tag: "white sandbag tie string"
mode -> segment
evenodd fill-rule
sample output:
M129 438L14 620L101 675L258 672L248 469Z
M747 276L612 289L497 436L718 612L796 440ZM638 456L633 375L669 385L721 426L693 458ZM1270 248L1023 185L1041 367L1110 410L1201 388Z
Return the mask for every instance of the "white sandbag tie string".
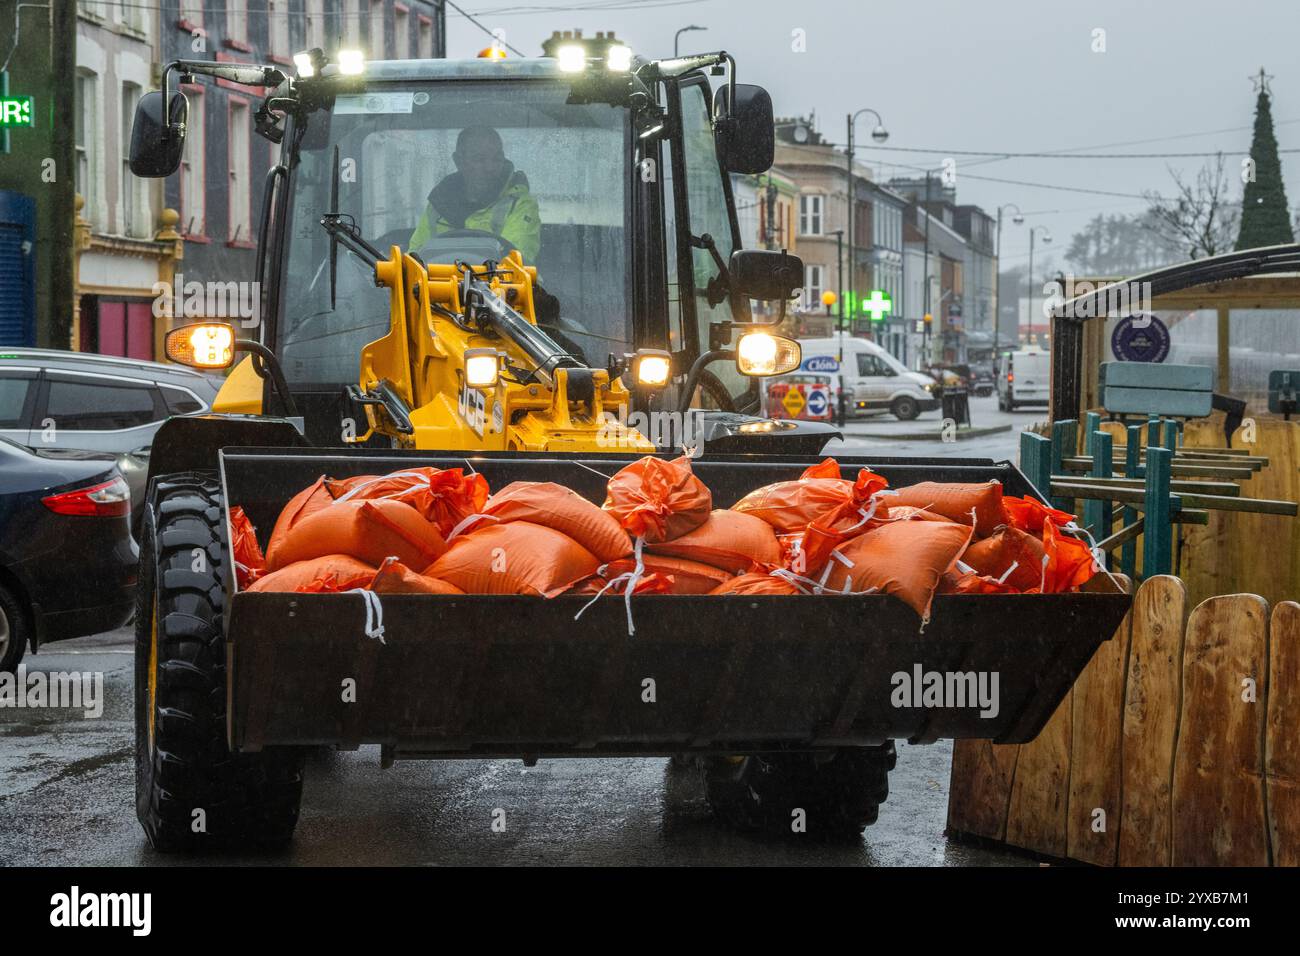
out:
M1126 589L1122 587L1118 579L1109 570L1106 565L1106 556L1104 551L1098 547L1098 543L1088 529L1078 525L1075 521L1071 521L1064 525L1065 530L1082 534L1089 542L1095 568L1106 574L1118 592L1124 593Z
M379 482L390 480L396 478L411 478L415 480L415 484L422 485L427 488L432 487L428 476L419 472L398 472L374 478L360 484L335 500L335 504L347 501L369 487ZM380 496L382 499L405 493L407 489L389 495Z
M575 622L594 603L610 589L626 584L624 592L628 629L628 636L634 636L635 629L631 605L631 599L636 587L645 574L642 550L644 542L644 536L639 536L635 539L634 548L635 565L632 570L619 575L609 580L575 615ZM598 567L598 574L603 574L608 565Z
M378 594L368 589L354 589L345 593L356 593L361 595L366 608L366 618L364 629L366 638L378 639L380 643L385 645L382 607Z
M473 525L483 520L489 520L497 523L500 519L493 515L482 513L476 513L468 516L455 525L445 540L449 544Z
M1005 572L995 580L999 584L1004 584L1010 576L1019 566L1019 561L1015 559Z

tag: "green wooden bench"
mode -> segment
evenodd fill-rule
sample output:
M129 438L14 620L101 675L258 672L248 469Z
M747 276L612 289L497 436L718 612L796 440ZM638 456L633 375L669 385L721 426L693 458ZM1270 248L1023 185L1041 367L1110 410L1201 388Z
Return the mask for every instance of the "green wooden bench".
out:
M1107 362L1100 365L1101 406L1113 416L1123 417L1130 415L1183 418L1208 417L1214 404L1212 370L1209 366L1129 362Z

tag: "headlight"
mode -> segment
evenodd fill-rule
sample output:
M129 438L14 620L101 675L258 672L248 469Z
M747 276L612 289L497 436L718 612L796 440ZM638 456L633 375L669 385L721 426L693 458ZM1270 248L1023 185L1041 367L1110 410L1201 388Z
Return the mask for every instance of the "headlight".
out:
M801 349L797 341L767 332L757 331L742 335L737 345L737 367L741 374L752 376L766 376L782 374L798 368L801 361Z
M465 353L465 375L467 387L479 389L484 389L493 387L497 384L499 376L499 357L496 349L486 348L467 349Z
M582 72L586 66L586 48L578 44L567 44L557 48L556 55L558 67L563 72Z
M606 54L606 64L608 69L613 72L628 72L631 66L632 50L626 45L618 44L608 47Z
M637 386L649 389L657 389L665 387L671 378L671 354L663 350L643 349L637 352L632 360L633 378Z
M935 385L934 383L924 384L924 389L928 392L933 392Z
M229 367L233 363L235 335L232 327L224 323L201 323L175 328L166 334L164 344L167 357L177 363L201 369L217 369Z
M340 49L337 55L337 65L340 75L360 75L364 69L364 56L361 50L354 49Z

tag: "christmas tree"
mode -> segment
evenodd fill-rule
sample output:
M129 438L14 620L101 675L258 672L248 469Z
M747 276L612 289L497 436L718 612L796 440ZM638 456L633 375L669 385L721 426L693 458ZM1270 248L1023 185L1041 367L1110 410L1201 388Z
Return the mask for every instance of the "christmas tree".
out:
M1293 242L1294 238L1278 155L1278 148L1273 126L1267 76L1261 67L1259 75L1251 80L1256 84L1258 92L1251 156L1253 168L1247 167L1239 234L1235 249L1240 250Z

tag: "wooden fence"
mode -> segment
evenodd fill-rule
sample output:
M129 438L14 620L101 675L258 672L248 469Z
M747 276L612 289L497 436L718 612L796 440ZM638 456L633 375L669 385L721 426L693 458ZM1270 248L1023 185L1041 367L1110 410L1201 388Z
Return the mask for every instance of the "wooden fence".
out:
M1273 605L1254 593L1209 597L1188 614L1188 590L1176 576L1154 576L1138 588L1131 613L1097 653L1036 740L1019 746L972 740L956 741L951 775L948 824L950 835L986 838L1042 854L1103 865L1147 866L1250 865L1300 865L1300 604L1287 600ZM1258 549L1253 561L1271 560L1265 548ZM1095 587L1114 587L1109 578L1100 577Z

